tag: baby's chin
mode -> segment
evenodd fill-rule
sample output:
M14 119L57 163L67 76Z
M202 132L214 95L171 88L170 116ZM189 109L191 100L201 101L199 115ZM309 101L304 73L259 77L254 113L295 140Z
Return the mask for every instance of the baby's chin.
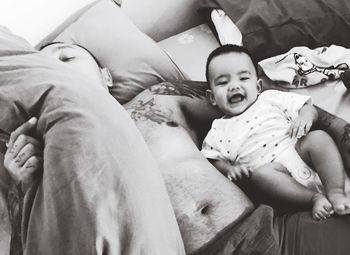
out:
M236 116L241 114L247 109L244 107L234 107L236 108L232 108L226 109L225 114L225 115L230 116Z
M235 116L239 115L243 113L249 108L251 104L247 104L247 102L243 102L245 101L238 103L228 103L227 108L225 110L225 115L230 116Z

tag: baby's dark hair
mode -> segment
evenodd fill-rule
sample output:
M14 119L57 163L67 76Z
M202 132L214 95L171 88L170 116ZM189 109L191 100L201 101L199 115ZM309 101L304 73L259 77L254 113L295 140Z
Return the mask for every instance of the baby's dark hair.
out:
M100 68L104 68L103 67L98 60L88 49L83 46L79 44L72 44L77 46L81 48L82 48L90 54ZM49 46L49 45L56 44L61 44L65 43L60 41L56 41L54 42L50 42L44 45L43 45L39 48L39 52L40 51L45 48Z
M252 61L255 68L256 73L258 76L258 70L256 61L253 58L251 54L245 47L237 45L231 44L226 44L221 46L220 46L214 50L210 53L207 59L206 66L206 74L205 72L207 82L209 83L209 65L213 58L217 57L218 56L230 53L235 53L235 52L239 53L243 53L247 54Z

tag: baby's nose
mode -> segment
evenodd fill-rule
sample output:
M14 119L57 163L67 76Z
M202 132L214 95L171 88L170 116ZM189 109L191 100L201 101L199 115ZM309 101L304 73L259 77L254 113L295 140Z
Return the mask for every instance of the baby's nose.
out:
M240 87L240 85L236 83L231 85L230 84L229 90L231 91L238 90Z

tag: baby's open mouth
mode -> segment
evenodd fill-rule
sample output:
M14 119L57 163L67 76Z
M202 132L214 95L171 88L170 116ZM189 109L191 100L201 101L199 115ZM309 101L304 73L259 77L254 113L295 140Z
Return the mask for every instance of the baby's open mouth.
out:
M233 95L230 97L229 97L228 101L231 103L237 103L243 101L244 97L243 95L239 94L235 94Z

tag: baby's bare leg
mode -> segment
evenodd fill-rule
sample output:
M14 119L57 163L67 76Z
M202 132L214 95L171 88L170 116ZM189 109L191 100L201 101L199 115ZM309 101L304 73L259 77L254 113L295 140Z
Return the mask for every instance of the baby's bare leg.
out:
M297 182L289 173L287 169L281 163L269 163L254 171L251 176L251 180L257 189L269 198L275 200L284 201L301 207L312 206L312 217L317 220L328 218L332 213L332 206L324 195L311 190Z
M310 132L306 137L299 140L296 145L296 149L305 162L314 168L318 173L326 191L327 196L333 207L334 211L338 214L346 214L350 213L350 196L345 193L345 171L341 156L333 139L325 132L320 130Z

